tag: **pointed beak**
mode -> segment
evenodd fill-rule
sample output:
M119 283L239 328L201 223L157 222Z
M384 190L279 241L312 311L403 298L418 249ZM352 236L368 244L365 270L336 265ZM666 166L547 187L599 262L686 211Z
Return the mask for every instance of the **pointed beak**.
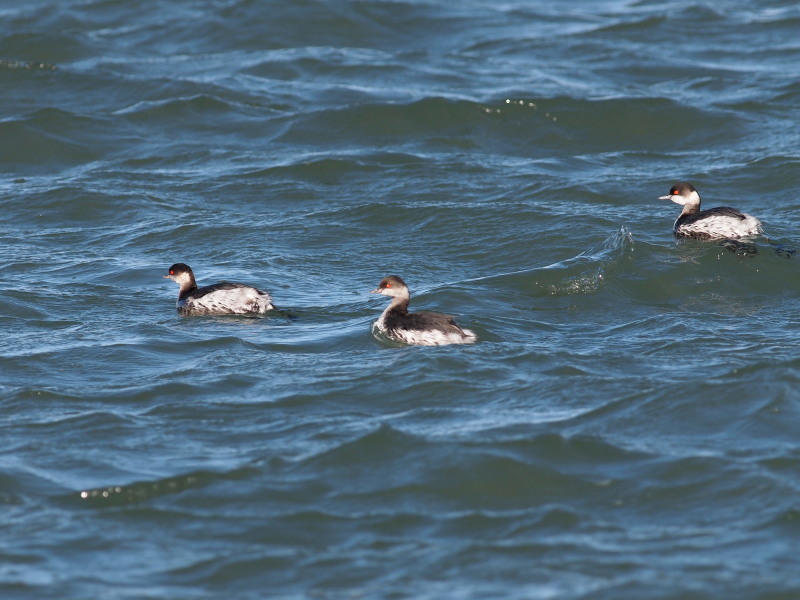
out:
M672 195L664 195L666 196L661 196L657 198L660 200L670 200L672 199Z
M373 290L368 293L375 294L380 294L382 290L379 288L377 288Z
M164 278L170 279L172 277L169 275L163 275L163 279Z

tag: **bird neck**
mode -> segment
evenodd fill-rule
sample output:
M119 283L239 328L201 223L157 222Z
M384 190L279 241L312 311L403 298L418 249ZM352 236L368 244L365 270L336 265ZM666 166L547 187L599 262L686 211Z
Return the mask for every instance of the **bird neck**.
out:
M180 282L179 294L179 298L183 298L189 295L193 292L198 289L194 278L187 278Z
M408 307L411 299L407 296L399 296L397 297L392 297L391 303L387 309L387 312L397 312L403 314L408 314Z

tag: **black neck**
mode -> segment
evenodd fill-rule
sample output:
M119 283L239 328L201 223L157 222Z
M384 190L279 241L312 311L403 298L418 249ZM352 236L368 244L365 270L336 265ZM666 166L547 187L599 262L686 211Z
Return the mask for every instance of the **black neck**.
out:
M179 299L183 299L198 289L196 284L193 280L189 285L181 288L179 294Z
M394 297L386 312L398 313L396 314L406 315L408 314L409 298L400 298Z

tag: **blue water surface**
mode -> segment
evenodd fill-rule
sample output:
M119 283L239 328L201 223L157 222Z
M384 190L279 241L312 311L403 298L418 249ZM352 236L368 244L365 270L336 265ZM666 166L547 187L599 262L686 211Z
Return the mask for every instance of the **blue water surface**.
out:
M0 594L9 599L297 598L790 600L799 597L800 490L798 309L800 60L800 7L794 2L604 0L479 2L359 0L141 2L36 0L0 3L0 352L0 405L3 411L0 462ZM412 308L445 312L479 335L474 346L415 347L387 342L370 331L388 299L368 293L388 274L401 275L412 289ZM678 179L693 182L707 206L731 205L758 216L768 235L738 246L673 239L677 205L657 199ZM175 261L191 264L201 285L228 279L270 290L280 311L263 317L178 317L176 285L162 277Z

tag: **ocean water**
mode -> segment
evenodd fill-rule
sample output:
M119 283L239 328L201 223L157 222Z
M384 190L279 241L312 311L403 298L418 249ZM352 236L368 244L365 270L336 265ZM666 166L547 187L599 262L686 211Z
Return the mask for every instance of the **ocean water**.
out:
M113 0L0 2L0 407L0 595L5 599L147 599L288 598L787 600L800 599L800 279L800 6L790 1L599 0L549 1L352 0L137 2ZM410 347L378 340L369 328L388 300L368 293L387 274L400 274L411 287L413 307L446 312L479 335L475 346ZM657 200L677 179L694 182L707 206L731 205L760 217L769 236L740 247L673 239L677 205ZM191 264L201 285L229 278L270 290L281 312L261 318L177 316L177 286L161 277L174 261Z

